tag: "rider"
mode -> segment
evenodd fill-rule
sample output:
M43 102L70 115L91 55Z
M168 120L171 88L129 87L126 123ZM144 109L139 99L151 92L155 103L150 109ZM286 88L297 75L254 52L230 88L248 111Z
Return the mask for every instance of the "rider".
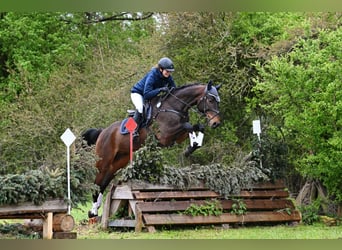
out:
M143 118L143 107L144 101L149 100L156 96L160 93L168 92L170 88L176 87L175 83L171 75L174 70L174 65L171 59L167 57L164 57L159 60L158 64L154 67L139 81L132 87L131 92L131 99L136 109L136 111L133 118L137 124L137 127L133 135L135 137L139 135L137 131L138 131L141 125Z

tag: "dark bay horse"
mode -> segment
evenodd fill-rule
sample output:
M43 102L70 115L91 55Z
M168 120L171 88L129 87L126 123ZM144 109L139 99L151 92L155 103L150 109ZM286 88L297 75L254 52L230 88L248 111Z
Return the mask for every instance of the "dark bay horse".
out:
M139 129L139 137L134 143L133 149L134 151L140 148L146 139L149 130L153 133L161 146L170 146L174 144L183 142L188 136L189 132L198 131L200 126L196 125L192 126L189 122L189 110L196 106L195 111L205 115L208 121L208 126L212 128L218 127L220 123L219 108L220 98L218 92L220 86L213 86L211 81L207 84L191 84L172 89L163 96L158 96L151 100L152 112L152 118L150 123L145 127ZM120 169L125 167L128 163L130 159L130 145L129 134L122 134L120 131L122 121L118 121L113 123L108 127L102 130L92 129L87 130L83 135L88 144L96 143L95 149L96 153L99 158L96 163L98 172L94 183L100 187L100 192L93 195L93 206L91 210L88 214L89 218L97 216L98 210L102 202L102 195L108 185L114 177L114 174ZM187 149L192 153L197 147Z

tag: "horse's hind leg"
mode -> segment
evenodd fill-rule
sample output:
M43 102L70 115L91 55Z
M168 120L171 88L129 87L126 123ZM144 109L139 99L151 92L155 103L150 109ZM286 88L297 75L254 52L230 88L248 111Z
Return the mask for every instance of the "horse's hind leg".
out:
M99 188L100 190L96 192L92 195L93 201L92 207L91 210L88 211L88 217L91 218L96 217L98 214L98 210L100 207L102 203L102 200L104 191L108 184L106 185L103 184L106 177L106 174L104 170L102 170L96 175L95 184L100 187ZM110 161L99 160L96 164L96 166L98 169L102 169L101 165L102 166L108 166ZM105 168L103 169L108 169L109 167Z
M88 216L89 218L94 217L98 215L98 210L100 207L102 203L103 194L105 190L114 177L116 172L121 168L125 167L127 164L129 160L129 156L125 154L126 155L117 155L113 161L113 162L105 173L103 172L98 174L96 178L95 183L96 184L100 187L100 192L96 194L93 195L93 205L91 211L88 212Z

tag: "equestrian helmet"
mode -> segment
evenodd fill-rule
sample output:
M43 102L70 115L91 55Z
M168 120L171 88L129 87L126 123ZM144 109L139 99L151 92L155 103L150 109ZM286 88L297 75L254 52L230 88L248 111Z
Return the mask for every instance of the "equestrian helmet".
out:
M171 59L170 59L166 57L165 57L163 58L162 58L159 60L158 65L159 67L168 71L174 71L174 65Z

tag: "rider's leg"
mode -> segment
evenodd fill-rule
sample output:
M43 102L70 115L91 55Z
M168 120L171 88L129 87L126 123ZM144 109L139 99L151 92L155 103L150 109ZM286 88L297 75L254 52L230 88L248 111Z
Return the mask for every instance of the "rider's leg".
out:
M133 138L134 137L140 136L139 135L138 131L142 124L143 117L142 113L140 113L137 109L134 114L133 118L137 124L137 126L133 134Z
M138 131L141 125L143 118L143 98L140 94L136 93L131 93L131 99L133 103L136 108L136 111L133 117L133 118L137 124L137 127L133 134L133 138L134 137L140 136L139 135Z

